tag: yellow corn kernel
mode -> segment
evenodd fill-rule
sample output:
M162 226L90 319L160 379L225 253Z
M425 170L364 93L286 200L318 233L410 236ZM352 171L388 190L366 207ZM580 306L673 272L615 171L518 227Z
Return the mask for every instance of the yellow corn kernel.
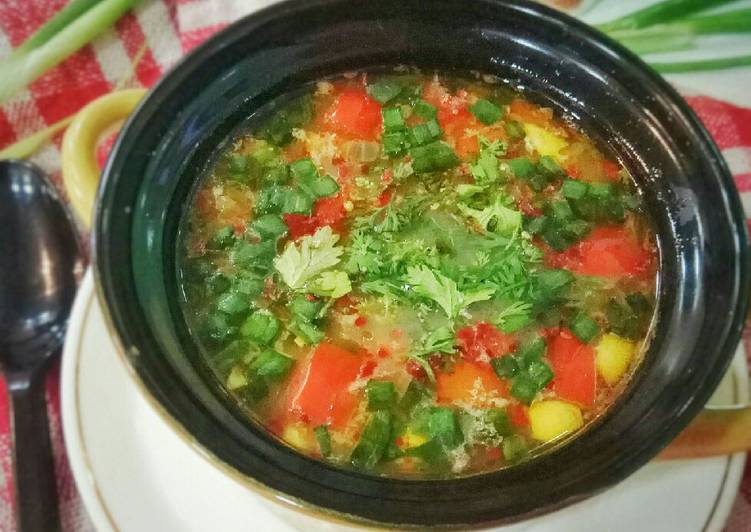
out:
M558 162L565 160L566 156L559 153L569 144L566 140L537 125L528 123L523 123L523 128L525 132L527 140L538 153L543 156L549 156L553 158Z
M406 449L417 447L427 442L429 440L424 436L413 432L408 428L405 433L401 437L402 443L402 447Z
M248 383L246 376L241 366L238 365L233 367L227 379L226 385L229 390L235 390L243 387L247 385Z
M574 432L583 426L583 420L580 408L573 404L558 400L546 400L533 403L528 412L533 437L538 440L543 441L550 441L568 433Z
M595 361L597 370L599 374L607 384L612 386L620 380L631 364L636 348L636 343L622 338L612 333L605 334L596 347L596 356Z

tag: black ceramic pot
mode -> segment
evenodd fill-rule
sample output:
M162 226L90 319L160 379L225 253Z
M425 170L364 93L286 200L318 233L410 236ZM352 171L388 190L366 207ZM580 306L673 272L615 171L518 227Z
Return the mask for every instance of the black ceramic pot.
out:
M317 0L279 4L240 20L193 52L155 87L128 122L106 167L95 217L95 263L99 292L126 358L147 391L181 433L187 434L214 458L245 479L293 502L354 519L401 525L469 525L512 520L547 511L583 499L618 482L654 457L699 411L723 375L739 339L749 291L749 257L744 217L730 174L705 129L673 89L632 54L581 23L543 7L520 1L480 0ZM568 115L633 173L657 228L661 269L655 334L645 360L620 401L605 416L569 444L512 469L453 480L392 480L339 469L300 455L248 421L221 390L202 363L179 310L175 262L177 227L193 185L211 154L231 130L264 104L304 83L334 74L399 64L446 71L479 71L510 80L532 99Z

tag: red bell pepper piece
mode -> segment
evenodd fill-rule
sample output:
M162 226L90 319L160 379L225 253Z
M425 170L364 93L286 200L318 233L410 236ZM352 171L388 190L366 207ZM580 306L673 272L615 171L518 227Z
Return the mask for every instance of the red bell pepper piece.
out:
M307 363L298 364L299 370L294 373L290 381L289 388L291 392L288 397L288 411L294 416L312 426L328 424L335 429L340 429L347 425L358 404L359 396L349 390L350 385L357 379L361 372L361 368L366 361L364 357L328 343L322 343L317 346Z
M344 207L344 200L341 194L333 196L321 198L317 200L314 206L313 212L318 221L319 226L330 225L335 225L343 219L346 215L346 211Z
M436 392L438 402L442 404L461 403L467 403L480 408L487 408L493 405L492 398L508 398L507 384L498 378L494 371L488 366L484 366L459 360L454 366L450 373L441 371L436 373ZM477 382L479 382L479 390L477 390Z
M576 403L583 407L590 407L594 404L596 392L595 352L591 346L583 343L567 329L562 329L558 334L549 338L547 355L554 374L550 387L561 399Z
M615 278L645 275L651 271L653 253L640 242L636 238L631 232L620 226L601 226L594 229L588 236L572 247L560 253L548 251L545 257L546 264L551 267L564 268L580 274Z
M520 403L511 403L507 408L510 420L512 424L518 427L526 427L530 425L528 414L528 407Z
M381 105L367 94L364 88L348 87L342 90L333 106L333 110L330 116L330 124L335 132L366 140L373 140L377 138L380 132L382 119L381 114Z
M310 216L298 213L287 213L282 216L289 229L290 236L294 239L301 237L301 236L313 234L319 226L319 220L314 216Z
M515 340L510 336L503 333L489 323L481 322L472 326L468 326L461 329L457 332L457 340L464 359L473 363L487 366L490 359L499 357L512 352L515 347Z

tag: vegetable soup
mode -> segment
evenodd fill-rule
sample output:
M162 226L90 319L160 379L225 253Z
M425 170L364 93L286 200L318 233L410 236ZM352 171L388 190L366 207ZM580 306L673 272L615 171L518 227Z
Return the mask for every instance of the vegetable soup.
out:
M429 75L412 72L359 74L321 81L221 148L196 190L184 219L179 262L186 320L206 360L227 391L251 417L296 450L318 459L380 475L415 478L475 474L525 461L582 430L616 400L643 354L653 316L658 262L655 237L630 174L576 127L494 79Z

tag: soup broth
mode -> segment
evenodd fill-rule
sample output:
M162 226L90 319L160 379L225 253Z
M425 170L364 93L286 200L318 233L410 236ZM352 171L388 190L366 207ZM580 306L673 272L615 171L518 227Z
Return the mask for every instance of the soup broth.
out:
M320 82L223 147L198 186L185 215L179 260L185 318L207 362L228 392L250 416L290 446L312 457L379 475L419 478L474 474L514 465L580 432L616 400L642 356L653 314L658 263L654 236L630 174L573 125L493 80L410 73L352 75Z

